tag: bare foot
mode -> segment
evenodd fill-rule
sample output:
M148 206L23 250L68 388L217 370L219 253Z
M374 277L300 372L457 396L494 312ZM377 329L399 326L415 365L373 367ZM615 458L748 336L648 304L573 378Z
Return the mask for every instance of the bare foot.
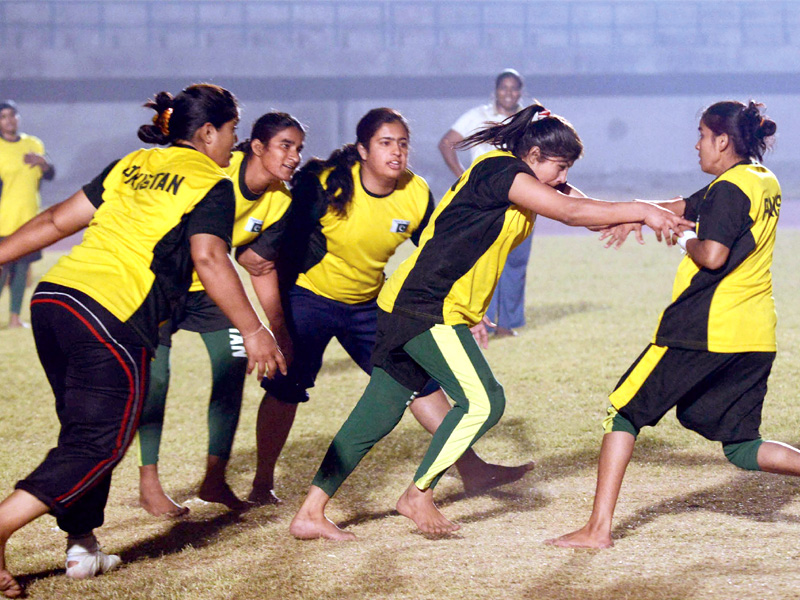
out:
M412 520L423 533L438 535L450 533L460 529L460 526L448 520L436 507L433 502L433 489L421 491L412 483L397 502L396 509L402 515Z
M523 477L534 468L534 462L529 462L524 464L516 466L506 466L484 463L480 467L460 470L459 471L465 491L469 494L475 494L484 492L499 486L505 485L517 481Z
M0 569L0 591L6 598L15 598L21 596L23 592L23 588L6 569Z
M224 505L231 510L238 511L244 511L254 507L251 502L241 500L236 496L226 482L211 482L204 480L199 490L198 497L205 502L219 503Z
M300 511L294 517L290 525L290 532L295 538L304 540L322 538L338 541L352 541L356 539L355 535L349 532L342 530L326 517L312 514L301 507Z
M139 502L140 506L153 516L168 518L169 519L180 518L187 515L191 510L175 502L164 492L159 480L156 465L147 465L140 467L140 487Z
M568 548L579 548L602 549L613 547L613 541L609 533L605 532L597 532L590 529L586 524L583 528L556 538L546 540L545 543L551 545Z
M248 501L258 505L273 505L282 504L283 500L279 498L271 488L259 488L253 487L247 498Z

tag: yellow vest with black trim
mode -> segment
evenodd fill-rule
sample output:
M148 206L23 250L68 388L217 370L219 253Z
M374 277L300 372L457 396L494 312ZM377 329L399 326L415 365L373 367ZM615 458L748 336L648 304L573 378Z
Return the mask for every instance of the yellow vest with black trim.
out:
M40 205L39 188L42 176L42 168L24 163L24 156L29 153L44 154L45 150L41 141L36 137L21 133L18 141L10 142L0 137L0 236L9 236L38 213Z
M236 150L232 156L229 167L223 169L233 181L236 204L236 213L232 237L232 247L237 248L245 245L256 239L261 232L284 217L291 203L292 197L284 182L280 181L269 186L267 190L255 199L250 199L245 195L246 185L244 180L245 170L245 153ZM195 270L190 291L200 291L204 289Z
M361 303L373 300L378 294L385 280L384 268L398 246L410 237L424 220L430 201L430 191L426 181L408 170L400 178L394 191L385 196L375 196L366 191L361 183L360 162L351 169L354 185L353 197L347 208L347 216L341 217L330 207L320 219L321 233L324 238L325 253L317 263L298 275L296 284L326 298L349 304ZM323 187L332 169L327 169L318 176Z
M699 267L687 254L679 265L673 286L672 303L662 314L653 340L657 345L726 353L776 351L776 315L773 294L771 267L781 200L781 188L775 176L760 163L735 165L712 182L706 192L706 198L719 183L727 182L735 186L750 200L749 215L750 227L737 238L729 252L729 258L720 270L712 271ZM697 229L702 240L703 213L701 209Z
M128 323L145 336L152 335L152 328L169 317L172 308L168 303L185 294L190 285L192 268L189 241L179 233L185 218L221 180L230 181L229 177L211 158L189 147L140 149L119 160L103 179L102 200L84 234L83 241L57 262L42 280L77 289L93 298L122 322ZM170 265L154 266L162 256Z
M410 317L448 325L465 324L472 326L480 322L486 310L510 251L518 245L532 232L536 215L510 202L508 193L518 173L534 174L526 164L507 151L494 150L479 157L443 197L422 235L418 249L398 267L386 283L378 298L379 307L389 313L400 311Z

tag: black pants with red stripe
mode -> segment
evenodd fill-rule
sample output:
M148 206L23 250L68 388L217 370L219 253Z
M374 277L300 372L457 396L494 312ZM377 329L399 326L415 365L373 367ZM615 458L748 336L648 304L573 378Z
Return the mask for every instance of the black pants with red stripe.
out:
M142 405L147 393L151 351L134 331L85 294L70 288L42 282L37 288L31 301L31 319L37 351L55 396L56 410L61 426L57 445L28 477L15 486L32 494L50 507L61 529L72 535L85 534L102 524L113 469L123 457L135 434Z

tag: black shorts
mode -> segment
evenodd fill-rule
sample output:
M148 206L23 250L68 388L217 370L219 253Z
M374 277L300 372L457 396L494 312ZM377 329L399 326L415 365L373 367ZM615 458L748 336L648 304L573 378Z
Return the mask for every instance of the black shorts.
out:
M653 426L675 405L679 423L711 440L732 443L758 439L763 401L767 391L767 381L775 356L774 352L719 353L658 346L650 344L623 376L610 396L612 406L638 430L645 426Z
M159 328L159 344L171 348L171 337L177 330L182 330L200 333L206 333L234 328L231 322L205 291L189 292L181 306L173 312L172 318Z

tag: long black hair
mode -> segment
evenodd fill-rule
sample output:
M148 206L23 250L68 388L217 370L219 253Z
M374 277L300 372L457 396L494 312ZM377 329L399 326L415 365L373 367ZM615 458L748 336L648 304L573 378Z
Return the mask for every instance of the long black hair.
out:
M716 136L726 133L733 144L734 150L739 157L761 160L765 151L772 145L777 128L776 123L761 113L765 106L752 100L746 105L737 101L726 101L718 102L708 107L703 113L700 120Z
M296 173L293 179L293 184L306 174L317 175L329 168L333 168L327 178L324 192L329 206L333 207L336 214L343 217L347 215L347 208L352 199L354 191L354 184L352 176L352 167L361 159L356 146L360 145L368 150L370 141L381 126L388 123L400 123L409 135L409 127L405 118L397 111L390 108L383 107L372 109L361 118L356 129L356 142L344 146L332 152L326 160L312 158Z
M485 143L510 152L519 158L525 157L533 147L538 147L543 158L559 158L574 162L583 154L583 144L573 126L564 118L548 112L541 104L532 104L499 123L488 123L487 126L470 135L454 146L458 149L465 149Z
M169 92L164 91L157 93L153 99L146 102L144 106L155 110L157 114L153 119L153 123L142 125L138 131L138 137L145 143L166 145L178 140L190 140L198 129L207 122L218 128L232 120L238 120L239 108L235 96L229 91L217 85L202 83L189 86L173 97Z
M273 111L265 114L258 118L253 124L249 138L236 145L235 150L244 152L248 157L252 151L251 144L252 140L257 139L266 146L272 138L280 132L289 128L295 128L305 136L306 131L306 127L295 118L289 114L284 112Z

